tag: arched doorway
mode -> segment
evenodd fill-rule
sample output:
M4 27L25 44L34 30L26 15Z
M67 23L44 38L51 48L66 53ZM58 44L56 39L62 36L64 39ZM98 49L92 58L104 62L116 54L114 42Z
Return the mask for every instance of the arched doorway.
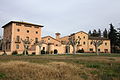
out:
M66 53L70 53L70 47L68 46L66 46Z
M58 50L56 48L54 51L54 54L57 54L58 52Z

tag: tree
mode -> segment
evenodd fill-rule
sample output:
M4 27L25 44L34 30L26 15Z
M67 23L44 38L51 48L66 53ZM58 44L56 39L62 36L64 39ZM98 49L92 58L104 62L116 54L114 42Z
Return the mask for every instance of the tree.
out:
M66 45L66 53L69 54L70 52L70 41L62 41L60 42L64 45Z
M92 40L92 42L95 47L96 54L99 55L98 51L98 47L103 44L103 40Z
M80 43L80 37L79 39L75 39L75 34L74 33L70 35L69 38L69 44L72 45L73 49L73 54L77 53L76 52L76 45Z
M26 40L21 39L22 43L23 41L24 48L24 52L26 56L28 51L30 45L32 41L32 39L30 40L24 39Z
M0 50L2 50L2 46L3 42L1 35L0 37Z
M111 48L111 52L114 53L116 52L116 45L118 44L117 41L118 37L117 39L117 30L113 28L115 27L111 24L110 25L110 30L108 36L109 40L110 38Z
M104 38L108 38L108 33L105 27L105 30L103 32L103 36Z
M117 51L117 53L120 53L120 29L118 29L119 31L117 33L117 39L118 37L117 41L117 45L119 48Z
M101 31L102 30L98 29L98 33L97 37L101 37Z
M101 33L100 28L98 32L94 29L91 35L93 37L97 37L101 36Z
M1 38L0 43L2 51L4 51L4 54L6 54L6 47L7 45L10 41L6 39Z
M91 30L90 29L88 33L90 37L92 33L91 34Z
M39 53L40 55L42 51L41 50L42 44L44 43L43 39L42 41L39 41L36 43L39 47Z

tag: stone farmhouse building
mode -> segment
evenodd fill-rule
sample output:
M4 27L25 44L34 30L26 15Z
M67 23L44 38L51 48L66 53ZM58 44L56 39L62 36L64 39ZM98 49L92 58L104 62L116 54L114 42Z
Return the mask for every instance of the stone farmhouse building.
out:
M56 38L54 38L50 36L41 37L42 33L42 27L44 26L35 24L25 22L13 21L12 21L8 23L1 27L4 28L3 39L4 43L2 49L3 52L4 50L7 54L8 55L12 55L10 54L14 51L18 51L19 54L22 54L24 50L24 46L22 40L31 40L31 44L29 46L28 52L29 54L33 54L33 53L37 55L40 55L39 52L41 50L45 51L45 53L50 54L67 54L65 53L73 54L73 48L70 44L69 49L69 51L68 52L67 45L66 43L69 42L69 37L70 35L62 37L60 37L60 33L56 33ZM95 48L93 44L92 45L92 40L102 40L103 42L103 44L98 47L98 51L102 53L110 53L111 49L110 48L110 40L105 38L91 37L85 32L81 31L80 32L74 33L75 40L76 39L80 38L80 45L79 43L76 47L76 51L81 50L81 49L85 51L84 52L88 53L95 52ZM40 41L44 42L42 43L40 49L39 46L35 44Z

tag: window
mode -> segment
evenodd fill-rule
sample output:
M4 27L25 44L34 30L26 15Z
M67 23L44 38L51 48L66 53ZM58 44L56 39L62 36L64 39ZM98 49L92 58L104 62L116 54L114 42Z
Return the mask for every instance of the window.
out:
M105 52L108 52L108 49L104 49Z
M21 26L21 24L20 23L16 23L17 26Z
M104 44L107 45L107 43Z
M45 47L43 47L43 50L45 50Z
M35 28L39 28L39 26L34 26Z
M17 36L16 39L17 42L21 41L20 40L20 36Z
M82 43L85 45L85 42Z
M50 38L47 39L50 40Z
M35 38L35 43L38 43L38 38Z
M29 41L29 37L26 37L26 40Z
M31 25L27 24L23 25L26 27L31 27Z
M8 46L8 45L7 43L6 46L6 50Z
M92 47L91 49L90 47L90 51L93 51Z
M92 45L93 41L92 43L92 40L90 44Z
M19 49L19 45L17 43L16 48L17 49Z
M80 36L77 37L80 38Z
M20 30L21 29L17 29L18 33Z
M97 50L100 52L100 49Z
M83 38L85 39L85 35Z
M9 49L11 49L11 45L9 43Z
M58 46L58 44L55 45Z
M27 30L27 33L29 33L29 30Z
M38 31L36 31L36 34L38 34Z

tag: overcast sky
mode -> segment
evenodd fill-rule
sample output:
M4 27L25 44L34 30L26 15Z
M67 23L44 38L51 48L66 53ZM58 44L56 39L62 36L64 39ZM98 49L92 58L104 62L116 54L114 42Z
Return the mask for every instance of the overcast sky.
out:
M38 24L42 24L44 27L42 30L42 36L46 36L49 35L54 36L54 33L59 32L61 33L61 36L64 36L75 32L82 31L88 32L90 30L97 29L99 28L103 30L105 28L109 29L109 24L112 23L116 26L119 27L120 27L120 0L0 0L0 26L2 26L12 20L14 20L34 23ZM2 35L2 31L3 31L0 27L0 35Z

